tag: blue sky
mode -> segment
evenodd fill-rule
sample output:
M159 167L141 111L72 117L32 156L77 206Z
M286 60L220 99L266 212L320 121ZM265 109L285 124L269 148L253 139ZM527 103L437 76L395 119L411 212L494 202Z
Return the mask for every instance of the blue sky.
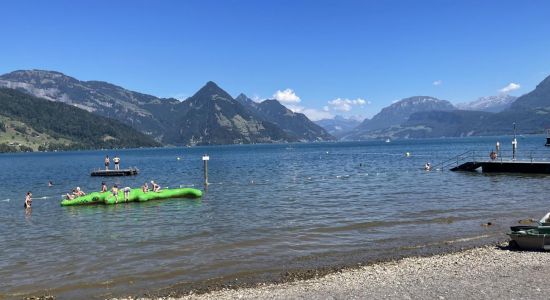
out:
M368 1L207 1L21 1L3 1L0 16L1 39L0 52L0 74L20 69L43 69L59 71L82 80L103 80L137 91L164 97L174 96L184 98L191 95L210 79L235 96L242 92L255 99L273 98L275 94L290 107L304 112L314 119L338 114L370 117L396 100L415 95L429 95L455 103L473 100L481 96L495 95L508 86L512 95L520 95L528 92L550 73L550 1L394 1L390 0Z

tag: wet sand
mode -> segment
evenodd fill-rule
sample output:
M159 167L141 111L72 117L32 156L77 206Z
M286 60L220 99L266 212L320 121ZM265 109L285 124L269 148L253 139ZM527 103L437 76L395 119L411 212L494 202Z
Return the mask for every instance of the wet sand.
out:
M378 263L354 269L349 269L317 278L279 284L267 284L252 288L226 289L203 294L192 294L174 299L324 299L493 299L503 297L509 299L542 299L550 296L550 286L548 282L548 270L550 270L550 253L518 251L491 245L457 252L426 257L410 257L395 261Z

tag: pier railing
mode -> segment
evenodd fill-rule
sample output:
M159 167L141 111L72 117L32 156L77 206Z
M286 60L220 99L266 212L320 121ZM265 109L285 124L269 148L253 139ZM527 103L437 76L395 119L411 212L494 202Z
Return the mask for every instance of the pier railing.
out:
M456 167L466 162L486 162L490 161L501 162L515 162L513 161L522 162L550 162L550 151L546 150L534 150L516 151L515 156L512 150L501 150L497 153L495 159L491 159L490 155L490 151L476 150L469 150L432 166L432 169L439 169L444 170L452 167Z

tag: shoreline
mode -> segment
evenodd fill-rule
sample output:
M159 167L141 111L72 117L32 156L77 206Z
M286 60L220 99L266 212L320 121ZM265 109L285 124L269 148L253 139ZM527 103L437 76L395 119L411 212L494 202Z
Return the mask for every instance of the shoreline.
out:
M550 253L513 250L503 243L475 247L454 252L437 254L429 256L415 256L382 262L378 262L313 277L309 279L302 279L281 283L265 283L250 287L228 287L200 294L190 293L183 295L164 295L170 299L202 300L217 299L259 299L334 298L338 299L365 298L418 299L422 298L435 299L492 299L499 297L522 299L544 298L550 291L545 270L550 269Z
M328 276L356 271L361 269L384 264L398 263L403 260L410 259L418 259L449 255L471 250L505 244L509 241L505 234L498 235L484 235L460 238L417 246L403 247L392 253L379 254L368 259L360 258L334 264L318 265L307 267L299 267L295 266L282 272L271 272L267 269L263 272L254 272L237 274L196 282L188 282L175 284L171 286L134 294L128 294L124 297L115 297L112 299L147 299L164 298L187 299L187 297L207 297L222 292L252 290L268 286L273 287L289 285L305 281L320 280Z

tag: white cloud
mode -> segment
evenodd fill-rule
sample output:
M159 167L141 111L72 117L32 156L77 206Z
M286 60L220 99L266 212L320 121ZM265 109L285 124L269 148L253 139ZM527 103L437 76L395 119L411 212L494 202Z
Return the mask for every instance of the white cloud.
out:
M286 88L288 89L282 90L284 91L278 90L273 94L274 98L280 102L284 104L298 103L302 100L298 97L292 89Z
M334 118L334 115L327 111L314 109L307 109L307 108L302 111L311 121L317 121L323 119L330 119Z
M353 105L354 106L358 106L356 105L362 106L366 104L371 104L371 102L360 98L354 99L348 99L338 98L327 102L332 108L334 110L345 112L347 112L351 110Z
M501 93L508 93L512 91L516 90L520 88L520 84L514 83L509 83L509 84L498 91Z
M315 121L323 119L330 119L334 118L334 115L329 112L329 111L310 108L306 108L302 106L290 104L286 104L288 105L285 105L288 109L296 113L302 113L308 117L311 121Z
M444 82L441 80L435 80L435 82L434 80L432 84L435 86L438 86L442 84Z
M302 112L305 108L302 106L291 104L285 104L287 105L283 105L293 112L298 112L298 113Z

